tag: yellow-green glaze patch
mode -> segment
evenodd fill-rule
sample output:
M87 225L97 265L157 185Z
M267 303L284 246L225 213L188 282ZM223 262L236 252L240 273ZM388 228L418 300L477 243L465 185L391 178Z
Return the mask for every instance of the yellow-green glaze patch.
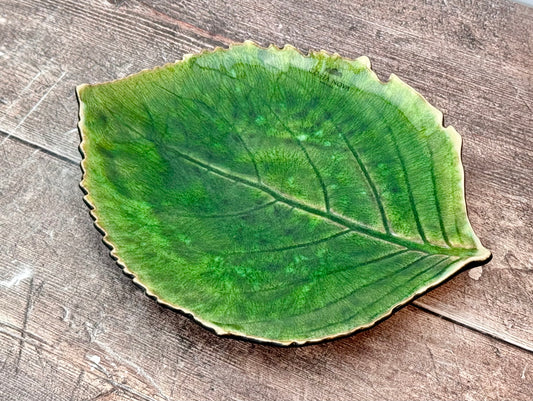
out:
M150 293L164 303L194 315L198 321L222 334L229 333L282 344L316 341L368 327L416 295L441 282L470 261L484 261L491 255L478 241L468 222L463 193L463 173L460 158L460 137L452 127L442 128L442 115L413 90L394 76L384 85L370 69L368 58L349 60L320 51L304 56L292 47L264 49L248 42L188 57L183 61L140 73L118 81L78 87L84 175L82 183L98 223L120 264Z

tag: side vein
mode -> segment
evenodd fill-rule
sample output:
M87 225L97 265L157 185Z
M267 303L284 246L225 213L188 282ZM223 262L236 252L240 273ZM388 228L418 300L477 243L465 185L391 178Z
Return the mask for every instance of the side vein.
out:
M344 133L341 133L343 139L359 166L364 175L367 182L371 188L374 198L378 206L380 213L383 225L386 233L390 234L390 227L386 215L385 211L384 206L378 193L377 188L364 164L362 160L353 146L349 142Z
M288 127L285 124L278 115L272 108L269 104L268 106L271 112L281 125L289 132L300 148L304 154L306 158L313 170L321 188L323 193L325 208L327 212L330 212L330 204L328 192L326 186L322 177L318 169L312 160L306 149L303 145L301 141L297 138L293 131Z
M427 147L430 154L431 161L430 166L430 172L433 188L433 195L435 200L435 204L437 212L439 219L439 223L442 235L445 242L450 248L452 247L445 229L441 208L437 190L437 182L435 174L434 163L434 154L428 142Z
M195 214L175 214L174 216L178 217L193 218L200 218L204 219L215 218L222 218L239 217L246 216L252 213L266 208L278 202L276 199L272 201L268 202L261 205L237 212L232 213L220 214L203 215Z
M427 239L424 232L416 206L415 202L414 197L410 183L404 158L400 151L395 135L392 129L388 129L389 132L399 159L401 166L405 179L408 194L411 207L419 234L424 243L428 243Z
M243 147L247 153L253 165L255 171L256 177L259 183L262 182L258 167L255 157L241 135L239 134L235 124L232 123L220 113L218 113L214 107L199 99L193 99L182 96L168 89L161 85L154 83L154 85L172 95L180 100L185 100L189 101L193 103L199 104L206 108L212 116L218 116L222 118L227 124L233 128L233 132L229 132L234 134Z
M299 139L295 138L299 146L305 155L314 172L321 187L323 193L325 206L327 212L331 211L330 210L330 204L328 192L326 186L322 177L317 167L311 158L305 147Z
M329 212L330 210L330 203L328 191L322 176L319 170L311 158L306 148L302 142L290 128L286 126L279 116L272 108L269 103L268 107L283 127L286 129L297 142L300 148L305 155L307 160L311 166L318 180L322 190L323 194L326 211ZM279 81L283 78L287 78L286 72L282 72L277 78L275 87L280 88ZM293 82L300 86L307 94L310 89L297 80L291 82Z
M237 132L236 128L234 128L234 135L238 138L245 150L248 154L254 167L255 172L257 180L260 184L262 182L257 163L255 157L245 142L241 135Z
M246 254L261 253L275 252L289 250L293 249L302 248L326 242L339 237L348 233L352 231L351 229L347 229L324 238L304 243L296 244L288 246L276 248L268 249L263 249L243 251L233 252L227 253L226 255Z
M364 262L349 266L344 266L340 268L330 271L325 275L321 277L322 279L340 273L366 265L372 264L390 259L396 256L409 252L406 248L383 256L378 257ZM294 287L301 284L305 283L310 281L307 279L299 279L293 281L272 287L249 291L243 291L243 294L249 295L273 291L284 289L285 290L289 287Z
M433 269L442 263L451 259L449 256L440 260L436 263L418 273L407 281L398 286L395 287L381 298L365 306L367 308L371 307L376 304L380 301L387 296L391 294L399 288L409 283L418 277L424 274ZM329 327L351 321L354 317L361 313L361 307L355 313L347 318L340 322L331 323L321 327L314 329L314 331L321 330L325 329ZM430 256L424 256L411 264L414 264ZM454 264L458 260L454 260L446 266L443 270L450 266ZM353 294L349 294L346 298L348 297Z
M322 310L339 302L349 298L362 289L375 285L394 276L387 276L374 280L353 289L346 294L321 306L308 310L304 313L285 316L283 318L303 317L301 316L309 315ZM415 274L415 275L405 282L400 285L394 287L392 290L385 294L379 299L373 302L370 306L378 302L383 298L389 295L397 289L433 268L449 258L449 256L442 258L436 263ZM400 272L405 273L406 270L411 268L420 262L432 256L433 255L423 255L411 262L395 273L395 275ZM255 321L246 321L245 324L258 324L270 322L272 320L259 320ZM348 321L360 313L359 309L354 315L342 321ZM337 322L334 324L343 323L341 322ZM329 325L324 326L328 327Z
M194 158L175 149L175 155L199 167L232 181L240 183L268 194L278 201L292 207L323 218L346 228L389 243L400 245L412 250L416 250L427 253L447 255L469 256L476 253L476 249L462 248L454 248L442 247L428 243L423 244L405 239L400 237L389 235L357 223L333 212L328 213L322 210L298 201L276 191L263 184L252 181L244 177L232 174Z

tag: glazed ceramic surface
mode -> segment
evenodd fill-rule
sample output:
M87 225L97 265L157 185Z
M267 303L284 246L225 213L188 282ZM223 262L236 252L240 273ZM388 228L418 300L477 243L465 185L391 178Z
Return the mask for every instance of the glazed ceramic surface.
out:
M463 189L463 173L460 157L460 137L452 127L442 127L442 114L393 74L386 84L377 79L366 56L352 61L320 51L303 55L291 46L262 48L249 42L188 56L184 60L109 83L78 87L84 175L82 185L96 221L118 261L147 291L163 303L193 315L195 319L220 334L231 334L281 344L318 341L369 327L417 295L438 284L470 262L486 260L490 256L472 230L467 217Z

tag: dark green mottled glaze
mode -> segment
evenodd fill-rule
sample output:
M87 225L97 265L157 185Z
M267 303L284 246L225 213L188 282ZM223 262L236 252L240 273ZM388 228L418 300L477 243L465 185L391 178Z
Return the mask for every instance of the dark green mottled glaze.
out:
M84 178L82 183L98 223L118 259L142 286L164 303L193 314L197 320L221 333L229 333L282 344L316 341L368 327L416 295L441 282L469 262L485 260L491 255L480 243L468 223L463 192L463 174L460 159L460 136L450 127L442 128L442 115L395 75L384 85L370 69L368 59L350 60L320 52L304 56L292 47L264 49L248 42L188 57L184 61L140 73L118 81L79 87Z

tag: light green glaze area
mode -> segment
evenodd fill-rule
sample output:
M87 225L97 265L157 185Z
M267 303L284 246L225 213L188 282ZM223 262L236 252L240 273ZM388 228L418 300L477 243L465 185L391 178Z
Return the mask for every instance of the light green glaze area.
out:
M394 76L386 83L379 82L365 57L353 61L319 51L305 56L292 47L264 49L249 42L188 57L182 61L112 82L79 87L84 177L82 184L97 220L120 263L136 276L137 281L164 303L193 314L197 320L221 333L230 333L283 344L316 341L368 327L417 294L441 282L470 261L484 261L491 255L478 241L468 221L464 199L459 135L450 127L442 128L440 114L412 89Z

